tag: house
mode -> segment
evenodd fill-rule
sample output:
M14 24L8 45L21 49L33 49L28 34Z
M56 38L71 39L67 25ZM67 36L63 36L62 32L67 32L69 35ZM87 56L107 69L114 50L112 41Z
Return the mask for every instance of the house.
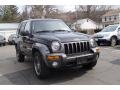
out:
M6 38L6 42L8 42L8 39L11 34L16 34L16 30L17 30L19 24L17 23L0 23L0 35L4 36Z
M101 24L97 23L92 20L88 18L84 18L86 19L82 19L78 20L71 25L71 29L77 30L80 31L87 31L88 35L90 33L94 33L94 30L101 29L102 29L103 26Z
M113 10L109 11L102 16L102 23L104 27L109 26L107 25L119 24L120 22L120 9L116 9L118 10Z

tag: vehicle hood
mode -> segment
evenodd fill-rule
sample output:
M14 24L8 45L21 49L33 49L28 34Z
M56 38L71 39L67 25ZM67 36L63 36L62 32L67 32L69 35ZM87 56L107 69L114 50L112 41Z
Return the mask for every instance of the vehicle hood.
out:
M66 42L70 42L84 40L89 40L90 36L88 36L88 35L76 32L57 32L55 33L44 33L36 34L34 37L41 40L48 41L53 41Z

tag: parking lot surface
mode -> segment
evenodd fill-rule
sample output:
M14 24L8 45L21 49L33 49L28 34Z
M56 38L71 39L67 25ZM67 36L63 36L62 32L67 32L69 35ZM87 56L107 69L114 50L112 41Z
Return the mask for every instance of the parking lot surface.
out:
M120 46L113 47L105 46L101 46L101 54L97 64L92 70L85 70L81 68L71 68L66 70L56 71L51 74L50 77L44 80L39 80L35 75L33 69L32 61L29 59L28 59L23 63L18 63L16 59L16 56L14 46L10 46L8 45L9 46L0 47L0 85L38 85L47 85L51 84L70 85L107 85L116 84L120 84Z

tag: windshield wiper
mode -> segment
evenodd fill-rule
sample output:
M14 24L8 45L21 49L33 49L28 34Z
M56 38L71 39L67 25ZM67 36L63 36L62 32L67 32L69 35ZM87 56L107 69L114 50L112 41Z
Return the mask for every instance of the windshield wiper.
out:
M47 32L52 32L48 30L43 30L41 31L37 31L34 33L41 33L44 32L42 33Z
M71 32L68 30L53 30L53 32L60 32L64 31Z

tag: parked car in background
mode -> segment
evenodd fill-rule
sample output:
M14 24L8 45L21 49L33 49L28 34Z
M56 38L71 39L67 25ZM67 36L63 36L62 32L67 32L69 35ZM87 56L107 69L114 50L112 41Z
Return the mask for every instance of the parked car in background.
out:
M32 19L30 20L26 20L22 22L21 23L18 29L17 34L17 42L15 46L16 48L16 56L18 61L20 62L24 62L25 58L25 56L32 57L33 62L34 70L38 78L45 78L47 75L48 77L51 70L51 69L55 69L59 70L59 68L68 67L74 67L82 65L84 67L82 68L91 69L97 64L97 61L99 57L99 49L94 39L85 34L80 33L71 31L71 30L62 20L56 19Z
M120 40L120 25L118 24L114 24L116 25L110 25L106 27L101 31L93 35L93 36L98 44L99 45L102 43L106 43L112 46L114 46L118 44Z
M5 36L4 38L1 34L0 36L0 46L3 45L1 46L5 46L6 42Z
M11 44L15 44L16 36L16 34L11 34L8 39L8 43Z

